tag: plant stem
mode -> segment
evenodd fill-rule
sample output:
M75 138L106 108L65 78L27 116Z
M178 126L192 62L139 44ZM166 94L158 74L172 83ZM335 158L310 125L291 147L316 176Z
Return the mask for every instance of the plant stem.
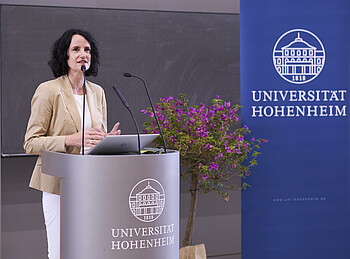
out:
M196 213L197 198L198 190L197 191L198 183L198 174L196 173L192 173L191 176L191 187L190 191L191 195L190 206L189 216L188 216L185 234L182 244L183 247L191 245L190 244L190 240L192 235ZM191 242L192 244L192 239Z

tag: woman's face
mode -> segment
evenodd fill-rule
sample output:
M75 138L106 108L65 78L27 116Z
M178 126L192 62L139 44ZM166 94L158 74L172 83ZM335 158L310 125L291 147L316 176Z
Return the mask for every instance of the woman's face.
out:
M79 35L73 35L71 41L70 45L67 52L68 58L67 63L69 68L68 73L81 71L81 65L85 65L87 71L89 69L91 61L91 47L89 43L83 36Z

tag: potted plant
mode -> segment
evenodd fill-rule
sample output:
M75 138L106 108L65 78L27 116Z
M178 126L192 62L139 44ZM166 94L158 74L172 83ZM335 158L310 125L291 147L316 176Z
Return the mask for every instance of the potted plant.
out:
M190 105L186 94L180 94L178 98L174 99L173 97L161 98L159 103L156 103L155 108L164 137L168 148L178 150L180 154L180 162L182 169L181 177L189 179L191 196L190 203L190 209L184 238L182 242L183 247L189 246L193 229L196 212L196 208L198 192L206 193L213 191L222 196L224 200L228 201L229 197L228 190L237 189L246 189L249 185L243 180L251 174L250 168L257 164L256 158L261 153L257 151L262 143L267 142L265 139L256 139L250 136L250 129L246 126L233 128L233 124L239 122L239 118L238 113L241 106L232 104L224 101L217 96L212 102L212 106L207 106L201 102L200 105ZM145 128L144 133L158 133L158 128L151 108L150 107L140 112L148 115L152 118L144 124ZM242 179L240 187L231 183L230 178L240 176ZM162 139L157 138L154 144L158 147L163 145Z

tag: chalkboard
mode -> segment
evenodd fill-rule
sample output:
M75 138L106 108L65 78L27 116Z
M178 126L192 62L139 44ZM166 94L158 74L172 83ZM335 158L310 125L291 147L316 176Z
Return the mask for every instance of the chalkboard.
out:
M138 11L102 9L44 7L2 5L1 10L1 39L2 55L1 59L2 77L1 83L2 119L2 154L13 154L24 153L22 145L30 110L30 100L37 86L42 82L54 78L47 64L52 44L66 30L72 28L80 28L90 31L98 41L101 60L98 76L87 79L99 84L105 89L108 107L108 124L109 130L116 121L120 121L122 132L126 134L135 132L130 116L113 91L112 86L117 84L128 101L141 128L147 117L139 112L149 105L142 83L135 79L122 77L125 71L145 78L155 103L160 97L175 96L180 93L187 93L192 104L208 103L217 95L234 103L240 103L239 70L239 15L148 11Z

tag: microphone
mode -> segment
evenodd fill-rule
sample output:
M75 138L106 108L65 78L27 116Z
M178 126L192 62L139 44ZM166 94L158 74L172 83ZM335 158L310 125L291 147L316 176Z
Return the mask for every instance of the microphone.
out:
M138 154L141 155L140 140L140 133L138 125L134 116L131 110L129 105L124 97L117 86L115 85L114 84L113 88L116 93L123 104L129 112L130 113L134 123L137 131L138 141Z
M161 136L164 148L164 152L167 153L166 149L166 145L164 137L160 126L157 114L156 114L152 100L150 96L148 88L144 79L138 76L130 74L132 73L123 73L124 77L133 77L138 79L142 81L148 97L149 101L151 105L154 116L156 120L157 125L159 130L159 132Z
M84 80L83 87L83 106L82 123L82 155L84 155L84 149L85 133L84 135L85 127L85 107L86 89L86 78L85 74L86 68L84 64L83 66L82 64L81 69L83 73Z

